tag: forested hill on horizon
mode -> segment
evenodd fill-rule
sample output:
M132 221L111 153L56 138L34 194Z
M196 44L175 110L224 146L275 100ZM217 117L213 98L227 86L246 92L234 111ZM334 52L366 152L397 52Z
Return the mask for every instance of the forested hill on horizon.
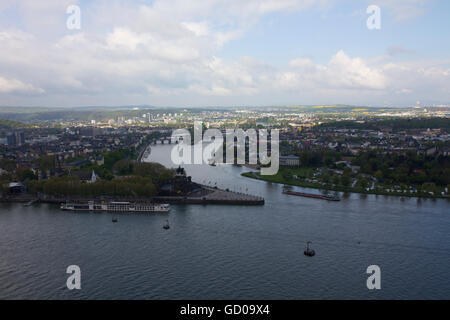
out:
M10 120L0 118L0 129L14 129L25 128L29 126L28 124L22 122Z
M297 106L268 106L252 107L246 106L224 107L170 107L134 106L111 107L101 106L68 108L32 107L0 107L0 118L8 120L24 122L57 121L88 121L95 120L99 121L124 117L130 118L135 117L140 118L147 113L157 114L174 113L185 113L198 114L206 111L217 112L269 112L274 114L281 113L287 114L294 113L313 113L317 115L324 115L340 117L362 118L369 117L382 117L386 113L406 113L414 111L418 111L426 113L428 110L448 112L450 107L421 107L399 108L371 107L343 105L320 105L304 106L301 105Z

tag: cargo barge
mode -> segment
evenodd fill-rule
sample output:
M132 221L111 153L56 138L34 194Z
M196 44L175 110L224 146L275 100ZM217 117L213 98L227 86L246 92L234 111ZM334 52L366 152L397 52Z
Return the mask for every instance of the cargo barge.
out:
M323 195L314 194L297 192L285 189L283 190L283 194L292 195L297 196L306 197L324 200L331 201L340 201L340 198Z
M70 202L62 203L60 207L61 210L70 211L82 211L105 212L123 212L128 213L149 212L164 213L170 210L170 204L148 203L142 203L120 202L115 201L109 202L105 202L97 203L93 201L89 201L87 202Z

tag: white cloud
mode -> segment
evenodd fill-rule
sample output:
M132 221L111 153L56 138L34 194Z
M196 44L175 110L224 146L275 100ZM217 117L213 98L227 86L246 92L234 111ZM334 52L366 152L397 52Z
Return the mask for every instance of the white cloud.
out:
M317 103L312 100L327 97L330 103L345 103L377 97L420 95L420 99L434 95L450 100L448 87L449 79L448 62L411 61L407 63L391 62L391 56L371 60L351 56L342 50L338 51L324 63L316 63L313 59L300 57L277 67L250 57L228 60L218 57L221 47L244 34L249 26L265 14L282 11L300 10L328 2L321 0L266 0L260 1L216 0L197 2L176 0L168 1L156 0L152 6L141 4L134 6L118 1L100 1L87 12L82 10L82 28L80 32L63 31L53 38L41 37L38 30L0 29L0 68L4 77L0 77L0 95L17 96L17 101L34 105L36 100L22 98L24 92L38 94L38 101L73 105L84 104L125 104L130 103L169 104L238 103L248 101L254 104L286 103ZM61 3L47 0L37 12L52 6L46 17L56 23L52 16L61 9ZM23 12L35 9L39 2L24 1L20 6ZM397 3L409 3L420 5L420 1L404 1ZM402 51L400 47L392 47L392 52Z
M310 88L313 85L323 88L359 89L371 89L376 90L385 89L388 79L383 75L383 71L374 67L370 67L362 58L350 58L345 52L341 50L332 57L327 65L314 64L311 59L296 59L290 62L290 66L294 68L296 73L288 72L280 78L283 83L289 82L288 87L292 87L293 82L300 87L305 85Z
M181 24L187 29L192 32L197 36L202 37L200 36L205 36L209 34L209 30L207 22L200 22L198 23L194 22L185 22Z
M316 97L327 97L337 103L345 99L368 98L393 95L407 96L412 93L437 94L448 98L449 70L445 62L427 62L422 61L402 63L381 59L366 60L359 57L351 57L341 49L324 64L316 63L310 58L295 58L285 66L275 67L247 56L235 61L225 60L201 51L194 40L181 37L165 38L158 42L158 36L151 33L140 33L124 28L116 28L102 37L81 33L66 36L55 44L41 43L38 39L23 33L13 31L0 33L4 49L0 53L0 67L10 74L18 74L13 79L28 79L33 83L39 83L43 89L37 89L19 80L3 84L3 93L12 93L21 91L40 92L50 96L67 95L71 104L78 104L80 97L91 97L97 104L103 97L120 95L122 103L127 103L127 98L141 97L139 102L167 101L165 104L182 104L187 101L185 97L196 97L194 101L202 101L201 96L207 97L230 98L236 101L251 97L255 103L265 103L269 98L280 101L288 97L302 101Z
M40 88L37 88L30 84L28 84L16 79L7 79L3 77L0 76L0 92L3 93L9 93L13 92L22 93L37 93L39 94L44 92L44 90Z

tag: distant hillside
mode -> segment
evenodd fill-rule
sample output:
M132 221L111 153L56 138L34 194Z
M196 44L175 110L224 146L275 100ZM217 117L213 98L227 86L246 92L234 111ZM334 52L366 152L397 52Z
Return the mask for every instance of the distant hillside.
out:
M28 125L24 123L17 121L10 120L4 119L0 119L0 129L12 129L23 128L28 127Z
M141 117L144 112L150 111L154 113L164 113L169 112L173 113L180 112L184 109L155 109L145 108L128 107L114 108L98 107L95 110L94 107L66 108L17 107L13 108L7 107L0 107L0 118L16 121L29 122L56 121L79 121L102 120L117 119L117 117L124 117L128 118L137 117Z

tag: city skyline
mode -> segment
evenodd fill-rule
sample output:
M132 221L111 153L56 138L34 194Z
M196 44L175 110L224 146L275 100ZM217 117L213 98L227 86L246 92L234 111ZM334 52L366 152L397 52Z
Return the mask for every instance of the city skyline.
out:
M43 1L3 1L0 7L0 37L3 47L0 57L0 99L2 105L63 107L90 106L150 105L159 107L174 106L237 106L347 104L384 107L450 104L450 67L449 22L445 15L450 4L444 1L399 0L395 1L295 1L250 1L244 4L232 1L201 1L187 4L176 1L63 1L47 0ZM380 7L380 29L369 30L366 21L373 15L366 10L373 5ZM67 27L74 11L67 10L72 4L80 8L80 29Z

